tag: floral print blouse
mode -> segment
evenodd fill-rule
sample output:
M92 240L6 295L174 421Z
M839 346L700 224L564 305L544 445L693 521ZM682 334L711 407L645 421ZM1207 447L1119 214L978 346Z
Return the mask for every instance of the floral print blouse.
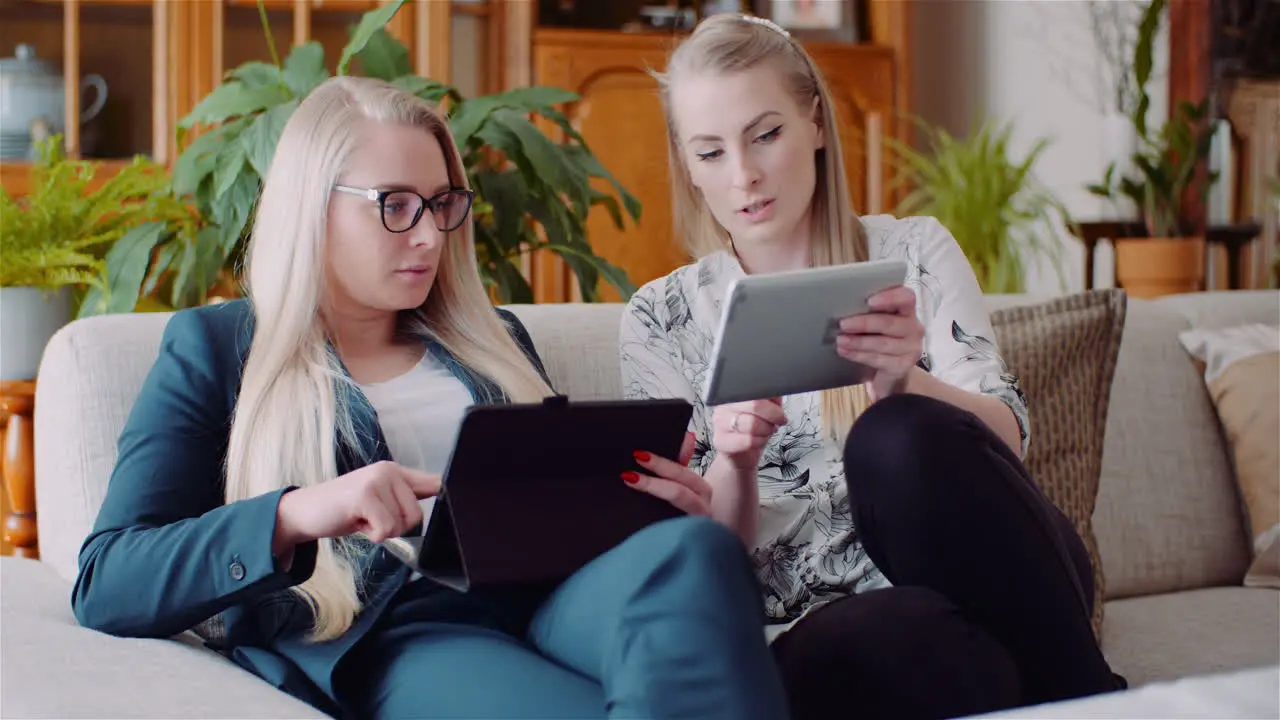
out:
M864 551L853 526L842 459L843 448L823 437L818 392L783 397L788 423L775 434L763 452L758 471L760 510L758 533L752 554L771 624L788 624L826 601L889 584ZM907 284L917 295L917 314L926 331L920 367L959 388L994 396L1007 403L1018 421L1024 453L1030 436L1026 400L994 344L994 333L973 270L952 235L933 217L864 216L871 259L902 259L908 263ZM692 428L698 444L690 466L704 473L712 462L711 411L700 401L725 291L731 281L744 273L734 254L722 250L640 287L626 306L620 328L620 352L625 398L684 398L694 405Z

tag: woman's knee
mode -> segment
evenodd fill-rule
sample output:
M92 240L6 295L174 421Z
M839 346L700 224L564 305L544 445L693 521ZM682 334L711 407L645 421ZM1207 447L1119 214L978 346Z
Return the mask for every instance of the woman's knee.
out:
M637 554L639 561L650 567L654 575L668 581L678 581L701 592L742 592L748 584L755 595L759 594L754 585L755 577L745 548L736 534L723 524L704 516L684 516L654 524L636 533L627 542Z
M697 564L718 564L725 562L736 563L746 559L745 549L738 537L725 525L706 516L684 516L652 524L634 535L629 541L645 546L646 552L655 557L671 557Z
M844 461L852 498L878 499L885 493L921 499L931 496L935 484L944 483L949 474L947 468L966 461L966 457L981 448L980 421L973 414L947 402L921 395L903 394L888 397L875 403L862 414L847 435L844 448Z

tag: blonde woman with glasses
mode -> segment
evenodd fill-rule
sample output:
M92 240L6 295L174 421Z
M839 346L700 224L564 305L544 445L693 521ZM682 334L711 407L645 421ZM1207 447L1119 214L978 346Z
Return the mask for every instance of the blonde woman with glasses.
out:
M305 98L286 125L262 189L247 255L247 298L175 313L119 441L118 458L100 514L81 551L72 607L82 625L120 636L167 637L195 627L210 645L274 685L334 716L366 718L778 718L786 715L781 686L759 627L761 604L747 556L727 528L694 514L646 527L557 586L459 593L416 575L377 543L420 526L466 408L474 403L535 402L553 392L531 340L515 316L492 306L476 269L470 215L473 194L446 123L424 102L380 81L343 77L328 81Z
M932 218L858 217L851 206L833 98L811 57L783 28L759 18L724 13L708 18L675 50L659 79L666 112L676 228L697 261L642 287L628 303L620 328L623 381L629 398L683 397L693 402L697 450L687 471L710 484L713 516L735 531L751 551L767 607L769 631L794 718L944 718L1109 691L1124 684L1110 672L1091 630L1092 574L1086 552L1071 524L1036 488L1021 461L1030 441L1026 400L1001 359L973 270L950 233ZM725 291L734 277L888 258L907 261L907 283L871 298L876 314L844 318L834 352L876 368L874 379L864 385L709 408L699 402ZM665 486L674 474L637 483L641 490Z

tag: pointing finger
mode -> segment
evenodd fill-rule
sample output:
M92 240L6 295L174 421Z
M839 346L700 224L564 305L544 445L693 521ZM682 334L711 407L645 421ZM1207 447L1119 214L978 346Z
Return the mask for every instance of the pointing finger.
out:
M427 473L411 468L400 466L402 475L418 499L433 497L439 493L441 485L441 479L438 475Z

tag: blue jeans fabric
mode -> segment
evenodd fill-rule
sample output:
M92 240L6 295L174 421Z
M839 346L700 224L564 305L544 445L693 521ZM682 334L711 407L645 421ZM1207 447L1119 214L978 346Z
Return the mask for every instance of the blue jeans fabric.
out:
M776 720L787 717L785 694L762 633L762 596L742 543L724 527L706 518L681 518L652 525L592 562L554 589L518 588L441 596L442 590L420 580L407 586L396 606L343 667L339 698L351 716L370 718L682 718L750 720Z

